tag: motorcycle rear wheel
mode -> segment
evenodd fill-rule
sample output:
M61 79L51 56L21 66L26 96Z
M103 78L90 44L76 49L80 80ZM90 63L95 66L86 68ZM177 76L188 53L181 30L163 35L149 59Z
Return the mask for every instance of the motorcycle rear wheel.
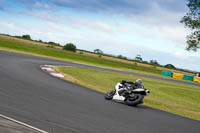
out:
M112 100L113 97L116 91L114 90L112 91L110 91L106 93L105 98L107 100Z
M143 100L144 96L140 94L135 94L135 96L133 97L129 97L125 100L125 104L129 105L130 106L137 106L139 104L143 103Z

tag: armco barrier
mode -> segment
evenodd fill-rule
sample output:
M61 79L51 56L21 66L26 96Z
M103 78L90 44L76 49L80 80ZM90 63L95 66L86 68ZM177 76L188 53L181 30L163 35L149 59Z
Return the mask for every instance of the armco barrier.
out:
M177 73L173 73L173 78L178 79L183 79L183 76L185 75Z
M200 83L200 77L194 77L194 80L192 81Z
M173 73L172 72L162 71L162 75L165 76L167 76L172 77Z
M193 81L194 80L194 76L188 75L184 75L183 78L185 80Z
M181 79L191 81L200 83L200 77L196 77L191 75L184 75L179 73L175 73L164 71L162 71L162 75L165 76L173 77L173 78L177 79Z

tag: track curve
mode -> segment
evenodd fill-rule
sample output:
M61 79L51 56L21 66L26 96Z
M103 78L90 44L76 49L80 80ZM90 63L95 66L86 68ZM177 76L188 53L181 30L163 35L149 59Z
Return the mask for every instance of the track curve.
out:
M97 67L90 66L67 62L56 60L33 56L2 51L0 51L0 113L41 129L53 133L109 133L113 132L118 133L127 133L131 132L148 133L173 133L177 132L184 133L200 133L200 122L195 120L190 119L169 113L148 107L144 106L132 107L127 106L110 101L105 101L103 98L103 94L78 85L73 84L48 75L41 70L39 66L44 64L63 65L75 66L82 67L97 68ZM99 69L110 70L105 68L98 68Z

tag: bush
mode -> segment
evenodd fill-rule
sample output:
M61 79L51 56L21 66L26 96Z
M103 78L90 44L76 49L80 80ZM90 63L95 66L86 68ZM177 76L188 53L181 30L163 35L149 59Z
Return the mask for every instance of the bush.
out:
M48 42L48 44L55 46L60 46L60 44L58 43L52 42Z
M118 55L117 58L128 60L126 59L128 58L122 55Z
M63 50L68 50L69 51L76 52L76 47L73 43L69 43L65 45L64 44Z
M23 35L22 38L24 39L31 40L31 39L30 35Z
M45 47L54 48L55 48L55 46L51 44L49 44Z

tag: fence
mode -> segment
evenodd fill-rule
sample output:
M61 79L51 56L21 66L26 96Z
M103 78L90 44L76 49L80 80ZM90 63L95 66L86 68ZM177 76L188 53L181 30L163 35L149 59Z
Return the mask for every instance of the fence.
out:
M168 71L162 71L162 75L165 76L171 77L175 79L181 79L185 80L192 81L200 83L200 77L195 77L191 75L186 75L178 73L166 72Z
M182 74L177 73L173 73L173 78L178 79L183 79L184 75Z
M200 77L194 77L194 80L192 81L200 83Z
M162 75L165 76L167 76L172 77L173 73L172 72L162 71Z
M194 81L194 76L188 75L184 75L183 79L185 80Z

